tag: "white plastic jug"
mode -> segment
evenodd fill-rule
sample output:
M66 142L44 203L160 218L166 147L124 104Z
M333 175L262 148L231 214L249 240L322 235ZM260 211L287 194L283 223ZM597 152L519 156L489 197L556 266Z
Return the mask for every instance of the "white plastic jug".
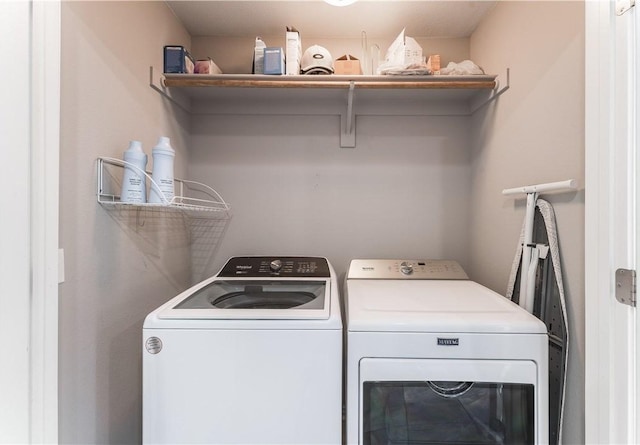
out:
M147 156L142 149L142 145L140 141L130 141L129 147L124 153L123 158L125 162L122 184L121 195L121 202L134 203L146 203L146 179L145 170L147 162Z
M169 204L174 196L174 164L175 152L171 146L169 138L162 136L152 151L153 161L153 169L152 178L154 182L150 188L149 203L156 203Z

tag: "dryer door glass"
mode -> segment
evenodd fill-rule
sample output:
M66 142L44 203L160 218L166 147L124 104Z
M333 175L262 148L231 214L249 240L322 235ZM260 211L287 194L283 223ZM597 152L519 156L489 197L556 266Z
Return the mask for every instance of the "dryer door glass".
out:
M363 419L362 428L364 445L413 444L506 444L522 445L534 443L534 386L530 384L438 381L364 381L363 386Z
M361 443L366 445L397 444L476 444L525 445L548 441L547 422L546 399L538 386L538 367L535 362L526 360L406 359L381 358L362 358L360 362L361 420L360 428Z

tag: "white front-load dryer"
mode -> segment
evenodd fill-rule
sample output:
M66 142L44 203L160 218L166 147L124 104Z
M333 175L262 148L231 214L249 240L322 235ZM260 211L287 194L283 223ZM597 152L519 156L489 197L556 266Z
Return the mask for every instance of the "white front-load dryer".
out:
M314 257L233 257L217 275L185 291L148 315L143 327L143 444L340 444L342 431L342 323L336 277L327 259Z
M346 427L347 443L352 445L411 444L504 444L519 445L548 443L548 341L546 327L541 321L504 297L468 279L457 262L436 260L353 260L348 271L343 294L346 306Z

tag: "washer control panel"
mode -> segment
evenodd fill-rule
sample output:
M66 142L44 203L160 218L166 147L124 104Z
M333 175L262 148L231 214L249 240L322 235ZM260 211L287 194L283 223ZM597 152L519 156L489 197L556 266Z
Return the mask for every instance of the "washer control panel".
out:
M272 277L276 276L285 277L317 277L330 278L330 271L328 263L325 258L317 257L273 257L259 256L253 257L250 256L246 257L231 257L217 276L222 277Z
M467 280L468 276L459 264L453 260L399 260L377 259L355 259L351 261L349 270L347 275L347 279L403 279L426 280Z

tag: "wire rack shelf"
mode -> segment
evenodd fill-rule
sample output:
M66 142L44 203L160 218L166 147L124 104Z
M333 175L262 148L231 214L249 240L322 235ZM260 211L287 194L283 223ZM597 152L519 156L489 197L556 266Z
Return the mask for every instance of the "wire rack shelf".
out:
M97 160L97 200L103 207L140 208L161 211L178 211L194 217L230 218L230 206L224 200L221 195L212 188L199 182L174 178L175 194L171 199L166 198L148 171L143 171L134 165L120 159L100 156ZM161 198L161 203L138 203L122 202L120 196L121 180L125 166L137 170L145 176L146 182L149 186L149 191L154 190Z

